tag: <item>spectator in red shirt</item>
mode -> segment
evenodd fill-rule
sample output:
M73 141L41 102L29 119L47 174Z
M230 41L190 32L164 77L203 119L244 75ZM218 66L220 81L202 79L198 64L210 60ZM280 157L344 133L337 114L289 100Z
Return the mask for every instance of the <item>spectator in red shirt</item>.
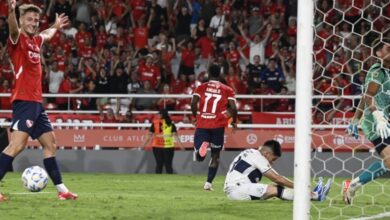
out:
M226 83L229 86L233 89L236 94L245 93L245 91L242 91L242 83L238 74L236 74L236 68L230 65L229 66L227 76L225 77Z
M175 38L173 38L171 39L172 45L172 47L169 46L171 46L170 44L162 45L161 46L161 57L162 63L165 67L166 68L170 70L172 69L171 67L172 61L176 56L176 45Z
M239 68L240 54L238 50L235 42L231 41L229 44L229 48L228 51L225 52L225 56L227 61L230 65L236 69L238 69Z
M281 112L289 112L293 111L293 100L286 98L280 98L278 99L277 100L276 107L276 111ZM280 95L288 95L288 91L287 87L282 86L281 90L279 94Z
M349 78L349 76L345 74L339 74L335 76L333 82L334 86L339 90L339 94L345 96L352 95L352 88L349 82L353 81ZM340 107L339 105L341 111L350 110L352 107L352 100L350 99L343 99L339 101L341 102Z
M181 56L180 75L181 80L184 81L190 82L194 80L195 78L194 64L195 60L196 56L195 58L194 46L192 42L193 41L188 41L185 47L182 48Z
M109 9L108 16L109 18L112 14L113 15L118 18L118 21L121 21L129 11L129 10L127 6L123 0L107 0L106 5Z
M49 42L50 42L51 45L59 45L60 38L61 34L61 32L57 31L59 32L56 32L52 38L51 38Z
M2 0L1 2L0 0L0 17L8 17L8 4L6 0Z
M105 32L105 28L104 25L100 25L98 31L94 33L95 35L96 46L98 50L102 49L104 46L108 37L108 35L106 31Z
M319 81L315 82L316 88L315 86L315 91L320 94L323 95L338 95L339 93L338 89L334 86L329 78L321 77L323 78ZM317 104L317 108L325 112L333 108L333 105L334 99L323 99L318 102Z
M55 46L61 47L61 48L64 52L66 56L69 56L71 53L72 48L72 44L71 43L67 37L64 33L61 33L59 40L59 44L57 45L52 45Z
M102 108L99 108L100 115L99 116L100 121L104 123L118 123L120 122L119 109L118 107L117 110L114 114L114 110L110 107L107 107L106 109L106 113L105 115ZM109 128L103 128L109 130L116 129L115 127L111 127Z
M2 76L2 78L7 79L10 83L11 85L14 80L13 71L11 66L9 62L8 56L7 54L9 53L5 53L3 59L0 58L0 76ZM1 46L0 49L2 49ZM1 53L0 56L1 58Z
M82 47L83 46L86 39L91 39L91 33L89 33L86 29L86 25L84 23L80 23L79 26L78 31L75 36L76 44L78 47Z
M151 12L151 13L146 24L144 19L136 20L132 16L131 19L133 28L134 42L134 46L136 49L140 49L144 48L148 46L148 39L151 22L154 16L154 13L152 9ZM138 24L137 26L135 25ZM137 24L136 22L137 20Z
M0 109L4 110L9 109L11 109L11 104L10 97L0 97ZM0 93L11 93L11 90L9 81L6 79L4 79L1 87L0 88Z
M201 52L201 55L203 59L207 59L211 56L213 56L216 48L216 45L213 39L212 34L212 30L211 28L207 28L206 31L206 35L199 38L196 43L196 46L200 48Z
M98 19L103 21L107 19L108 17L108 13L107 8L104 2L104 0L96 0L95 2L94 0L93 7L97 15Z
M150 85L153 90L157 88L160 82L161 75L161 71L159 67L155 65L153 65L153 56L150 54L146 56L146 59L145 64L138 67L138 72L140 76L140 80L143 81L149 81Z
M84 41L83 46L79 46L79 50L78 51L79 57L88 58L90 58L94 57L96 52L94 47L92 45L91 40L90 38L86 38Z
M130 0L129 3L129 4L131 8L131 16L136 20L144 19L144 15L146 14L146 1L144 0Z
M66 68L66 62L67 57L63 49L59 46L59 48L58 46L54 55L54 61L57 61L58 65L58 70L65 72Z
M61 83L58 90L58 93L67 93L72 94L79 93L83 88L82 82L81 84L80 82L79 84L77 75L69 75L67 74L65 78ZM69 100L71 101L67 100L70 98L56 98L56 102L58 106L58 109L63 110L71 109L75 109L76 105L76 100L73 98Z
M288 26L287 35L290 36L296 36L297 34L297 21L296 17L290 17L288 21Z

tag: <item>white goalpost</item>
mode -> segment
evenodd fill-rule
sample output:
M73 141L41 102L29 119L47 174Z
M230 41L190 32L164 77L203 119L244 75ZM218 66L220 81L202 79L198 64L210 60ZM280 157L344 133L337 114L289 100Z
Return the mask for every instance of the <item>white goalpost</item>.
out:
M294 192L293 215L294 220L306 220L310 219L310 180L311 158L310 150L311 148L311 117L312 113L311 109L312 105L312 91L313 61L312 59L313 53L313 28L314 8L313 0L298 0L298 21L297 44L297 70L296 107L294 161Z
M373 145L363 133L361 129L355 138L345 133L345 129L352 119L370 76L369 70L377 61L373 52L377 39L390 38L390 1L378 0L298 0L298 16L296 73L297 73L294 161L294 191L293 218L297 220L320 219L377 219L389 217L390 173L371 180L356 191L351 204L345 204L343 198L344 180L353 179L366 173L372 172L369 168L373 162L381 161ZM312 178L316 180L319 176L331 179L333 183L329 194L323 202L311 202L310 197Z

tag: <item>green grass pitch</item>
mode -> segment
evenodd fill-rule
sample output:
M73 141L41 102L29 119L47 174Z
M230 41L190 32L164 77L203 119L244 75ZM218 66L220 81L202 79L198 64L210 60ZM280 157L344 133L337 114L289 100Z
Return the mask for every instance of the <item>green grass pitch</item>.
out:
M207 192L202 190L205 176L137 174L102 174L80 173L64 173L63 178L68 187L79 195L79 199L75 201L57 201L55 188L49 183L48 187L41 193L28 193L22 186L19 173L8 173L1 185L0 190L9 198L6 202L0 203L0 219L8 220L17 219L35 219L40 220L49 219L84 220L91 219L95 220L100 219L178 219L182 220L217 219L225 220L234 219L257 219L276 220L292 219L293 202L275 199L264 201L231 201L226 198L222 189L224 176L217 176L214 185L215 192ZM341 201L341 179L337 179L332 188L329 198L324 202L313 202L311 212L312 219L347 219L351 217L368 216L390 211L390 193L390 186L385 179L381 179L377 182L369 185L360 191L353 206L346 206Z

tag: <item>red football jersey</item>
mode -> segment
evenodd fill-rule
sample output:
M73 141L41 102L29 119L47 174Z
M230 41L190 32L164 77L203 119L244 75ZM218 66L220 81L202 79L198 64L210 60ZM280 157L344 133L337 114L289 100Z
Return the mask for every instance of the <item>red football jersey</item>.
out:
M237 65L238 65L240 59L240 55L238 50L235 50L231 51L225 52L225 56L227 60L229 60L231 64L235 67Z
M142 0L132 0L130 3L130 5L132 9L132 14L135 21L139 20L145 13L146 9L146 1Z
M8 51L13 68L14 75L15 79L15 84L12 90L11 102L18 100L33 101L38 102L42 102L42 73L41 62L40 49L43 43L43 39L41 35L37 35L33 37L27 36L21 33L15 45L9 37L8 40Z
M151 85L152 88L155 89L157 85L157 81L161 78L161 74L160 69L156 66L152 66L143 65L139 66L138 70L140 77L140 81L149 81Z
M139 49L144 48L148 43L148 38L149 28L145 27L137 27L133 29L134 37L134 46Z
M233 89L228 86L217 81L210 80L210 81L202 84L196 88L193 95L199 97L200 99L198 110L196 126L198 128L206 128L208 129L224 127L228 124L228 118L226 114L229 99L235 101L235 95Z

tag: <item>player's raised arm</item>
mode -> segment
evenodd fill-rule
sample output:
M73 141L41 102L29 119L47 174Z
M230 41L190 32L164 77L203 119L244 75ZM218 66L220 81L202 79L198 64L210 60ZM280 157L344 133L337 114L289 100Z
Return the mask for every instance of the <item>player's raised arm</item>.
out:
M49 28L41 32L41 34L44 39L44 41L48 41L49 40L55 35L56 31L61 29L69 24L69 22L68 15L67 17L64 13L60 14L61 15L56 14L56 18L54 24Z
M16 42L19 36L20 32L20 30L17 22L15 10L16 6L16 0L8 0L9 12L8 18L9 34L12 41L12 42Z

